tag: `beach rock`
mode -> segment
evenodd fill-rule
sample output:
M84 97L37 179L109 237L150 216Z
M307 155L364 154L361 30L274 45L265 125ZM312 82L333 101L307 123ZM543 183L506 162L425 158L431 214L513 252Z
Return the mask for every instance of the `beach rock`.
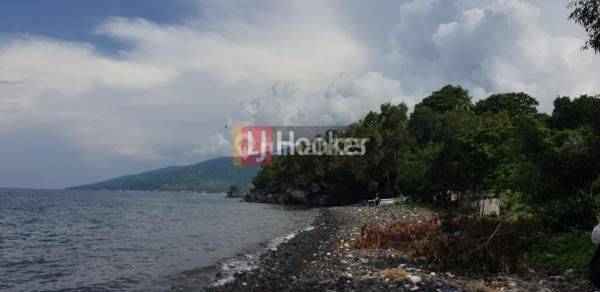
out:
M423 280L418 276L413 276L415 275L409 277L410 281L414 284L420 283Z
M334 207L321 209L321 213L313 224L314 228L310 231L301 233L289 241L279 246L278 250L262 255L259 264L259 268L236 275L235 280L222 286L204 288L208 291L364 291L474 291L474 288L481 288L486 291L591 291L584 280L573 281L577 275L576 271L572 275L553 278L549 275L535 275L522 278L517 275L472 275L468 276L448 271L435 271L400 250L389 249L381 250L359 250L353 245L349 250L344 244L360 236L360 227L367 222L371 224L389 224L389 218L408 218L404 220L419 220L419 213L380 208ZM311 192L305 192L308 200ZM185 291L198 291L196 288ZM297 193L296 198L302 197ZM403 212L398 214L389 212Z
M291 200L299 202L306 202L307 200L307 196L306 192L298 190L290 190L289 192L291 199Z

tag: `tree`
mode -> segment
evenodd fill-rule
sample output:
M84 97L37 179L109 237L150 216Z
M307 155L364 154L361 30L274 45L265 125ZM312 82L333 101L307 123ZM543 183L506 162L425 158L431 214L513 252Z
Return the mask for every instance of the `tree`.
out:
M477 114L490 113L497 114L501 112L505 112L512 117L522 113L528 115L537 113L536 107L539 103L532 97L524 93L520 92L521 93L515 93L495 94L490 96L486 99L481 100L474 105L474 110Z
M568 7L572 10L569 16L569 19L583 26L589 38L584 44L583 49L593 49L596 53L600 53L600 0L576 0L569 3Z
M444 113L449 111L462 110L468 110L471 106L471 99L469 95L467 90L459 86L446 85L441 89L432 93L432 94L424 99L417 107L422 106L429 107L433 111L439 113Z
M560 97L555 100L554 105L555 107L552 115L551 122L553 126L559 129L576 129L583 126L589 126L593 128L597 131L600 131L600 98L584 95L572 100L568 97Z
M409 130L411 134L415 137L417 141L420 145L424 145L433 139L433 135L436 129L439 128L440 119L439 115L432 111L429 107L421 106L416 106L414 111L411 115L409 123Z
M363 118L340 132L341 137L369 138L365 156L284 156L274 160L272 165L264 167L254 179L255 188L274 193L297 189L309 191L318 189L317 196L333 192L340 202L350 203L371 198L374 193L389 196L404 194L426 200L439 191L494 191L501 193L513 215L525 212L537 216L546 226L562 229L575 227L586 228L594 224L600 202L600 98L587 96L577 98L561 97L555 100L552 116L538 113L536 107L538 103L534 98L524 93L511 93L495 94L472 105L467 91L461 87L448 85L433 93L416 106L408 120L406 104L383 104L378 112L371 111Z

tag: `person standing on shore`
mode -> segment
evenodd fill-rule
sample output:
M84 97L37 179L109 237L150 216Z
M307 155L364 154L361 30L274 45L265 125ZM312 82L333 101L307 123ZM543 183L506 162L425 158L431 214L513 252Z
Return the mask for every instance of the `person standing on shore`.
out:
M372 200L368 200L367 202L369 206L373 206L374 207L379 206L381 200L379 196L379 192L378 194L377 192Z
M600 246L599 248L600 242L600 223L594 227L591 236L592 241L596 247L596 250L589 265L589 272L590 280L596 288L600 288Z

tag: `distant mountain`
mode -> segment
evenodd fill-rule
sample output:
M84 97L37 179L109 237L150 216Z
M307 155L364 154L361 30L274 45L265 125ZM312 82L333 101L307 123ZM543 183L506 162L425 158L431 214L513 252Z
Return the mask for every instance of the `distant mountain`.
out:
M134 175L129 175L116 178L101 182L69 188L74 189L98 190L100 189L115 190L152 190L171 191L224 192L228 191L231 186L235 186L244 191L248 190L251 186L252 179L260 167L234 166L231 157L222 157L204 161L193 165L185 166L174 166L163 168Z

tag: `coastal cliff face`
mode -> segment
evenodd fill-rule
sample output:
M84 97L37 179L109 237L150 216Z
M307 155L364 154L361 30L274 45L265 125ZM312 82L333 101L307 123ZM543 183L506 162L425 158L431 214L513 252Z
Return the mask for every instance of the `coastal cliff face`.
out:
M354 201L347 199L353 197L348 195L350 191L349 189L343 186L333 185L312 185L311 187L303 190L301 190L290 188L286 188L278 192L267 192L263 190L254 188L249 191L244 197L245 201L252 202L283 204L296 204L320 206L325 206L344 205L354 203L356 202Z

